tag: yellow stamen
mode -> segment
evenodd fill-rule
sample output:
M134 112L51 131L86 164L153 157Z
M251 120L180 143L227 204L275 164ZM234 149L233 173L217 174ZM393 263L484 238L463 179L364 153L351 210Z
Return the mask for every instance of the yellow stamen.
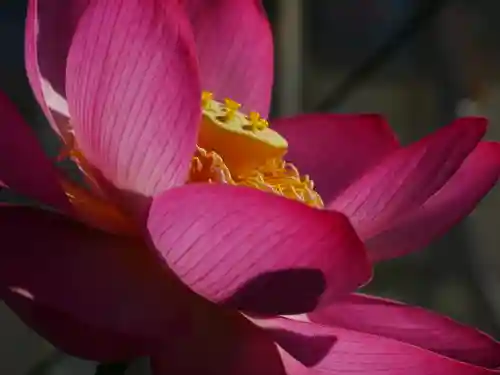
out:
M197 146L197 149L191 163L189 182L200 182L219 183L234 184L234 180L232 178L231 173L219 155L213 151L209 152Z
M292 164L277 159L269 160L262 166L247 175L241 176L233 176L231 172L220 156L214 151L207 152L205 149L198 147L191 164L189 182L197 182L220 183L234 185L245 186L276 194L285 197L296 200L317 208L323 208L324 204L320 196L314 189L314 184L307 175L302 177Z

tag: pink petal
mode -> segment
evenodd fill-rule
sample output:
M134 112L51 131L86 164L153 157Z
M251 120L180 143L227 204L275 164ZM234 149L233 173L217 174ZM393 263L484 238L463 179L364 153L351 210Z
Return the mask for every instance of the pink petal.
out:
M68 128L67 104L65 98L65 88L66 60L73 35L78 21L91 0L30 0L27 13L25 46L26 68L29 80L36 97L54 130L63 136L67 134Z
M353 184L331 203L328 207L342 212L348 216L361 237L365 238L372 228L385 222L389 222L397 215L419 206L444 185L460 166L463 161L474 148L484 134L486 127L486 120L479 118L463 118L423 139L392 154Z
M36 303L31 299L11 291L7 291L1 294L3 300L18 316L22 321L56 347L67 354L95 361L118 361L136 358L141 352L137 340L125 334L121 334L104 328L87 325L69 315Z
M45 155L35 136L6 96L0 93L0 173L1 185L10 187L20 193L65 212L71 212L71 207L58 181L58 173L56 169Z
M332 375L346 374L424 375L453 374L468 375L479 375L500 374L500 369L497 370L473 365L455 360L415 346L384 337L342 328L325 326L313 323L282 318L263 320L253 320L267 330L281 347L312 372L292 372L293 375L311 374ZM307 339L323 343L312 347L304 344Z
M199 85L194 46L187 19L177 1L135 0L94 1L87 9L80 21L68 56L67 77L67 94L77 141L86 158L102 172L104 176L119 188L143 196L150 196L185 182L191 158L195 148L200 112L201 93Z
M0 291L11 290L25 297L22 305L14 304L13 308L41 333L54 340L56 345L78 355L101 357L111 354L127 356L133 348L136 356L145 354L172 335L183 334L182 330L189 327L194 296L174 280L172 274L165 270L152 253L139 240L118 237L86 227L56 214L35 209L0 206L0 235L2 242L0 253ZM112 338L102 342L91 340L108 332L126 341L113 348L106 347ZM66 328L81 332L82 327L89 327L88 336L72 335L73 331L65 332ZM85 344L96 346L88 349Z
M243 0L183 0L192 24L196 42L201 75L202 89L214 92L217 98L222 99L227 97L242 103L246 111L257 111L266 118L269 112L273 79L273 45L271 29L260 0L253 1Z
M276 345L280 354L283 365L285 369L287 375L318 375L318 373L313 370L310 370L305 366L297 360L286 351L278 345Z
M320 326L313 323L305 323L298 320L278 317L269 319L250 318L256 325L264 329L270 334L271 338L293 358L297 360L303 365L311 369L324 358L334 346L337 340L336 336Z
M205 320L205 326L192 330L192 335L188 337L176 337L168 348L164 349L160 354L153 356L151 362L154 375L180 374L189 375L286 375L277 349L273 342L264 332L237 313L229 314L223 313L223 309L217 307L221 312Z
M193 184L166 192L153 200L148 221L148 228L152 241L168 266L193 290L211 301L228 304L241 310L263 313L293 313L312 310L318 304L328 303L331 299L355 289L370 278L371 268L367 260L363 245L345 217L339 213L313 209L301 203L253 189L226 185Z
M309 175L314 182L317 190L323 199L327 203L349 186L383 158L400 147L392 131L383 118L377 115L326 115L314 114L274 120L271 127L285 137L289 144L289 150L286 156L287 161L291 162L297 166L301 173Z
M457 360L470 363L475 365L493 368L500 366L500 344L485 334L477 330L455 322L448 318L420 308L385 299L358 294L353 294L338 301L327 308L309 314L310 319L315 322L382 336L411 344L443 355Z
M476 148L466 159L460 168L439 191L430 197L422 206L408 212L398 218L387 223L383 226L375 227L370 230L370 234L365 234L365 242L369 248L370 256L376 261L399 256L416 250L426 246L435 238L445 233L451 227L471 213L480 200L497 184L500 174L500 143L493 143L481 142Z

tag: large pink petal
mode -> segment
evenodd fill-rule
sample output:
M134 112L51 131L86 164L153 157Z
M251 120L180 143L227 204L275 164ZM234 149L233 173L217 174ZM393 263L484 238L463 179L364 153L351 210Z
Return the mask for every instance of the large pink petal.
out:
M371 228L365 235L365 239L371 258L376 261L399 256L421 248L427 245L434 239L443 234L451 227L468 215L478 203L497 183L500 175L500 143L493 143L481 142L467 158L461 167L441 189L433 195L421 206L381 226Z
M44 153L34 134L26 124L13 105L6 96L0 93L0 175L1 185L7 186L20 193L65 212L71 212L71 207L58 181L58 172Z
M249 188L224 185L194 184L165 192L153 201L148 221L148 228L153 242L166 263L193 290L212 301L225 303L242 310L264 313L293 313L312 310L318 304L328 303L333 298L351 291L368 280L371 274L371 268L367 261L363 245L345 217L339 213L314 209L298 202Z
M192 155L195 149L200 112L200 88L195 53L195 47L187 19L177 1L139 0L94 1L87 9L80 21L68 56L67 73L67 94L77 142L87 159L102 172L104 176L119 188L144 196L150 196L185 182Z
M91 0L29 0L26 24L25 50L26 68L29 80L36 97L54 130L63 136L67 134L68 129L67 104L65 98L66 59L77 23Z
M0 291L10 290L24 297L23 301L6 299L21 316L49 339L54 339L56 345L79 355L97 357L111 354L125 356L135 349L135 355L143 355L172 335L183 335L182 329L188 327L192 314L191 302L199 299L178 283L169 272L165 270L150 251L138 241L128 238L119 238L84 226L53 213L27 208L0 206L0 235L2 242L0 253ZM108 333L125 341L112 348L105 347L111 339L100 342L91 339ZM85 326L90 327L85 336L70 333L82 331ZM84 345L95 345L91 349ZM77 344L71 340L81 340Z
M191 21L196 41L201 74L202 89L212 91L218 99L222 99L226 97L240 102L247 111L257 111L267 118L269 112L273 79L273 44L271 30L260 0L183 0Z
M319 323L336 326L391 338L424 348L457 360L481 366L494 368L500 366L500 344L480 331L455 322L448 318L420 308L385 299L358 294L353 294L336 302L327 308L315 312L308 315L312 320Z
M269 332L276 342L280 346L311 371L310 372L296 371L291 374L297 374L331 375L350 374L419 375L440 375L445 374L478 375L500 374L500 370L477 366L455 360L412 345L388 338L347 329L282 318L264 320L253 320ZM315 339L315 346L303 345L305 338Z
M289 150L286 156L287 161L291 162L297 166L301 173L308 174L315 183L316 189L326 203L330 201L388 154L400 147L392 131L383 118L377 115L324 115L314 114L274 120L271 127L285 137L289 144Z
M216 307L222 311L207 318L205 324L192 330L192 335L185 337L177 337L159 354L152 357L152 367L154 375L200 375L286 375L280 357L278 350L271 339L264 332L237 313L231 314L223 313L223 309Z
M348 188L327 207L340 211L347 215L360 235L364 238L370 232L371 228L381 223L388 222L397 215L419 206L444 185L460 166L465 158L474 148L484 134L486 127L486 120L479 118L463 118L423 139L409 146L393 153L378 165L372 169Z
M132 359L143 353L144 349L137 338L108 329L86 324L69 315L37 303L30 298L13 291L5 291L0 294L3 300L17 315L28 326L47 340L54 346L66 353L81 358L98 361L116 361Z

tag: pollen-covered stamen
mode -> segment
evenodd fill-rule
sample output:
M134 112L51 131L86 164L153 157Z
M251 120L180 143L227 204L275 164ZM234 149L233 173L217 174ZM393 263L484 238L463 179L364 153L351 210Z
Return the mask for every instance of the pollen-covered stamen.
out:
M197 150L192 160L189 178L189 182L198 182L221 183L246 186L269 192L305 203L313 207L322 208L323 204L320 196L314 189L314 185L308 176L301 176L297 169L291 164L284 161L283 157L287 150L288 145L285 139L276 132L269 128L269 123L256 112L250 112L247 117L239 111L240 105L232 100L226 99L224 104L214 100L211 93L204 92L202 96L203 118Z
M197 149L191 163L189 182L202 182L217 183L234 184L234 181L229 170L220 156L216 152L212 151L208 152L204 149L197 147Z
M276 194L285 197L296 200L317 208L324 208L323 202L320 196L314 189L314 183L310 180L308 176L302 176L292 164L276 159L271 160L248 175L238 176L233 176L221 157L214 151L209 152L197 146L197 150L191 163L189 183L197 182L220 183L239 186L245 186Z
M267 191L292 199L303 202L311 206L323 209L324 205L320 195L314 189L314 182L306 175L302 177L295 166L282 160L273 159L247 176L242 176L236 179L236 184L256 188L260 190Z

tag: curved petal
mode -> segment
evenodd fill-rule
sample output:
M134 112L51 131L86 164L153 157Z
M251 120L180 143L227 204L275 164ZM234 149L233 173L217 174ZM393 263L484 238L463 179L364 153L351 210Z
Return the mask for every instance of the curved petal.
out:
M289 144L289 150L286 156L287 161L291 162L299 169L301 173L309 175L314 182L316 189L326 203L329 202L372 167L379 163L383 158L400 147L393 132L383 118L377 115L330 115L314 114L273 120L272 128L286 138Z
M100 328L83 323L69 315L37 303L27 296L23 295L22 291L8 291L0 293L3 300L16 314L22 321L41 336L48 340L51 344L67 354L86 359L103 362L135 359L141 352L141 346L136 338L104 328Z
M143 245L134 239L117 237L84 226L53 213L34 209L4 206L0 208L0 233L2 240L0 255L0 290L10 290L25 297L24 306L13 305L14 310L49 339L55 339L55 344L83 356L92 354L105 356L110 353L128 355L131 349L135 349L135 355L143 355L173 334L183 335L182 329L188 329L192 313L192 304L197 298L174 280L173 275L164 269L152 253ZM105 347L110 341L97 342L90 339L94 334L98 336L108 332L126 341L113 348ZM78 329L86 326L90 327L87 336L72 335L64 328ZM119 353L122 348L126 348L125 353ZM72 327L73 323L78 323L79 327ZM71 340L81 340L77 344ZM96 347L86 348L86 344Z
M193 184L166 192L153 200L148 221L148 228L152 241L167 264L194 291L214 302L223 302L244 311L263 313L294 313L313 310L318 304L323 304L338 296L353 290L371 277L371 267L367 260L363 245L345 217L339 213L313 209L301 203L253 189L226 185Z
M207 319L204 326L192 331L192 336L178 338L167 347L159 354L152 357L151 364L154 375L176 374L191 375L287 375L281 362L278 350L271 339L261 330L237 313L233 314L223 313L223 309L216 307L221 311Z
M266 319L254 318L250 318L256 325L266 330L279 346L285 350L291 357L297 360L306 367L310 368L314 368L332 349L336 343L337 337L321 326L311 323L305 323L302 321L280 317Z
M473 375L487 375L500 374L500 370L477 366L455 360L396 340L337 327L319 325L309 322L280 318L253 321L268 331L281 347L309 369L311 374L331 375L346 374L371 374L380 373L386 375L425 375L448 374ZM307 347L300 344L305 338L322 338L331 345L323 345L316 348ZM305 372L297 372L301 375Z
M19 114L13 105L4 94L0 93L0 173L1 185L7 186L20 193L67 213L71 212L71 207L63 190L58 181L58 172L44 153L35 136Z
M287 375L318 375L318 373L310 370L300 362L291 355L285 350L278 345L276 345L280 354L283 365L285 369Z
M94 1L87 9L80 21L69 52L67 68L67 95L78 145L89 162L99 169L106 178L119 188L143 196L150 196L185 182L190 162L195 149L200 113L200 91L194 46L187 19L177 1L135 0Z
M473 328L455 322L449 318L418 307L409 306L395 301L359 294L353 294L334 303L328 307L309 314L309 318L315 322L327 325L331 325L390 338L418 346L457 360L470 363L475 365L493 368L500 367L500 344L485 334Z
M370 256L374 261L397 257L424 247L437 237L443 234L451 227L471 213L480 200L497 184L500 174L500 143L481 142L476 148L466 159L460 168L440 190L429 198L422 206L403 215L381 227L375 227L371 229L369 234L365 234L365 242L369 250Z
M419 141L392 154L354 183L330 204L329 208L342 212L348 216L361 237L365 238L372 228L392 220L395 216L404 212L418 207L445 184L460 166L469 153L473 150L485 132L487 121L481 118L463 118Z
M217 99L230 98L243 104L243 108L248 111L257 111L266 118L269 112L273 79L273 45L271 29L260 0L183 0L191 22L196 42L201 75L202 89L214 92Z
M53 128L56 132L63 136L67 135L69 120L65 91L66 61L72 38L79 20L91 0L29 0L26 24L25 50L26 70L31 86L39 103Z

